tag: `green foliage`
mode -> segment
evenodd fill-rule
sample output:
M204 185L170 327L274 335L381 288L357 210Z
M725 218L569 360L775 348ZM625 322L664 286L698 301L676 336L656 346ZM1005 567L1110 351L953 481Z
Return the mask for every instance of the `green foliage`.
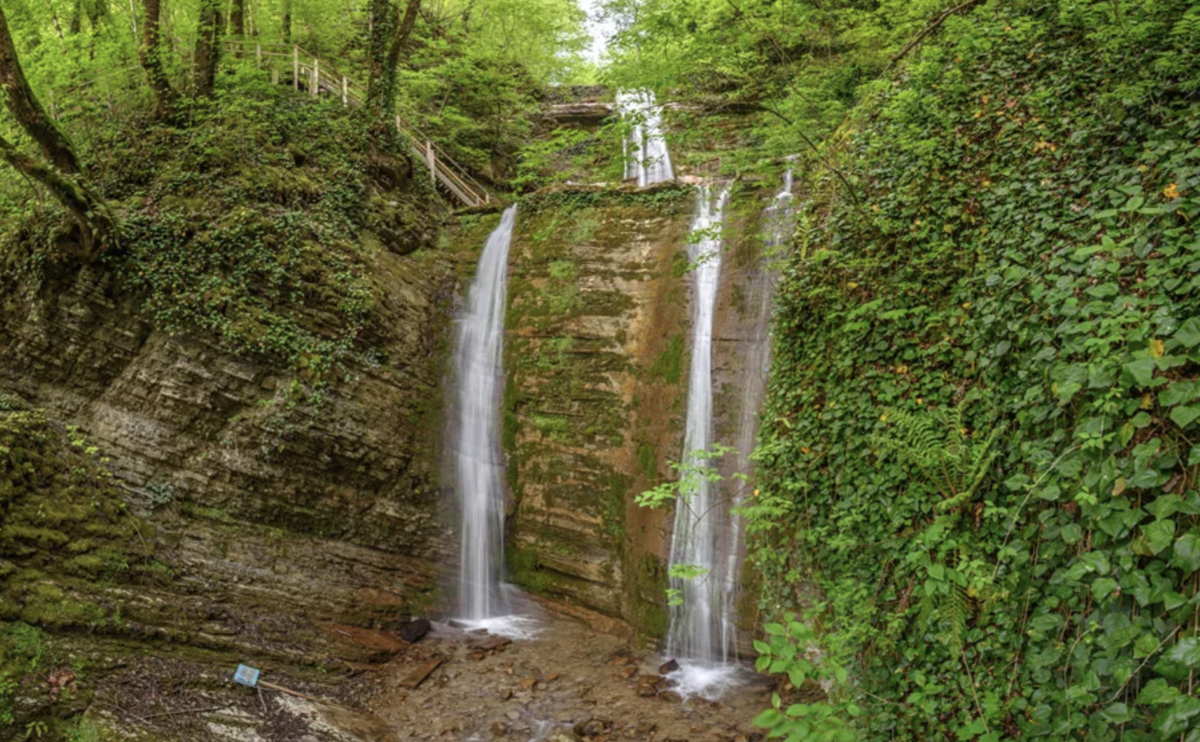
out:
M760 672L784 675L794 689L802 689L808 685L829 686L835 683L845 683L848 676L847 670L831 658L822 656L816 649L818 637L810 626L796 619L795 614L787 613L782 617L783 623L769 622L763 626L764 639L754 641L755 650L759 652L755 668ZM773 693L770 707L755 717L754 724L769 731L771 737L811 740L815 742L853 742L856 738L849 720L859 716L861 711L855 703L849 702L840 707L821 701L791 703L785 706L779 693ZM847 719L838 714L844 711Z
M1194 443L1200 410L1200 338L1196 218L1200 211L1200 109L1194 101L1197 70L1183 64L1195 32L1190 2L1047 3L988 2L966 18L951 17L833 146L858 202L828 168L809 175L811 197L780 286L772 383L759 457L762 494L746 506L752 560L764 576L763 607L775 615L811 604L802 624L818 630L822 661L846 665L852 679L829 690L831 713L853 723L856 739L1179 739L1198 733L1194 688L1200 554L1199 450ZM779 713L759 720L788 739L809 738Z

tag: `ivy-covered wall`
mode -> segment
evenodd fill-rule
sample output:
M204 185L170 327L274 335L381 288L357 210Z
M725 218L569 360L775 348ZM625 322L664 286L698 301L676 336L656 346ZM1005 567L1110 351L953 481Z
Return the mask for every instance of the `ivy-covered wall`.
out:
M833 153L847 183L826 172L814 178L781 290L765 452L767 476L751 517L759 531L752 559L765 578L764 607L778 618L799 611L805 620L768 624L762 667L791 672L796 686L814 674L833 682L828 703L772 709L759 720L782 733L808 724L813 739L998 739L1195 740L1199 734L1200 501L1196 418L1200 417L1200 306L1195 275L1200 265L1200 110L1196 102L1197 9L1189 2L1048 3L985 2L964 18L950 18L897 78L864 106ZM823 660L793 650L817 640Z

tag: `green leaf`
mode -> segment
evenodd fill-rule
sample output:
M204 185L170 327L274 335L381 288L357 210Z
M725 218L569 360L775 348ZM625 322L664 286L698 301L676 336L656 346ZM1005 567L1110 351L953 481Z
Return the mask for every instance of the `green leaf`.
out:
M1150 385L1152 381L1154 372L1157 367L1152 358L1142 358L1125 364L1124 368L1132 378L1134 383L1138 386L1144 387Z
M1094 597L1098 600L1103 600L1113 593L1118 588L1118 583L1113 579L1104 577L1094 580L1091 587Z
M1155 678L1146 683L1136 700L1137 705L1161 705L1171 703L1181 695L1180 691L1170 684L1163 678Z
M1200 344L1200 318L1193 317L1185 321L1174 333L1173 338L1183 344L1188 349Z
M1154 719L1153 728L1165 737L1170 738L1185 732L1188 728L1192 719L1200 714L1200 699L1182 696L1168 706L1162 709Z
M1141 530L1153 555L1157 555L1169 545L1174 537L1176 526L1175 521L1168 519L1163 519L1143 526Z
M1171 565L1176 567L1183 571L1185 575L1195 572L1200 569L1200 534L1194 529L1176 540L1172 556L1170 560Z
M1114 703L1101 711L1101 715L1109 722L1115 724L1122 724L1127 722L1133 717L1127 705L1123 703Z
M1172 647L1166 651L1154 667L1155 672L1173 680L1182 680L1188 677L1189 673L1200 668L1200 640L1195 637L1187 637L1180 640Z
M1170 419L1182 428L1186 427L1192 422L1200 416L1200 404L1194 404L1192 405L1175 407L1170 411Z
M785 717L777 710L772 708L764 710L754 718L752 722L754 726L766 729L772 729L780 725L785 721Z

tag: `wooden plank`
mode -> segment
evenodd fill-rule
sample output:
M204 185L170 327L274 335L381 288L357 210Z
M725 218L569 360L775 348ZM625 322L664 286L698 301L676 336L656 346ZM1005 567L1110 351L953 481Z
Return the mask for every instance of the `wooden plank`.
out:
M439 656L419 666L404 680L400 683L401 687L412 689L418 688L446 659Z

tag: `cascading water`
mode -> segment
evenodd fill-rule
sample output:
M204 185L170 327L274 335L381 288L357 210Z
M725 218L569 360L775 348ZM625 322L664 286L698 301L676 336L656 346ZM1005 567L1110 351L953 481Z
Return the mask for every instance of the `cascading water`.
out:
M712 662L725 663L726 659L716 641L720 631L719 618L725 609L722 580L712 573L717 566L717 528L715 520L717 488L703 476L681 496L677 505L670 557L672 568L697 566L707 572L695 578L671 578L672 586L682 600L671 608L671 622L668 639L668 653L684 662L685 668L694 670ZM693 336L684 450L684 461L689 467L706 465L706 459L695 454L711 450L713 439L712 350L714 317L721 267L721 227L729 189L723 186L714 195L712 187L700 186L697 194L698 206L690 231L699 238L689 248L689 258L694 265Z
M699 566L705 574L691 579L672 579L672 588L679 591L681 602L673 607L667 652L681 661L681 669L671 675L682 693L714 698L731 684L737 669L736 602L743 545L741 521L731 513L743 500L740 492L724 503L716 484L700 478L683 494L677 507L670 559L671 566ZM707 464L696 452L711 450L713 443L713 323L721 270L721 228L729 188L713 193L709 187L701 187L692 232L701 238L688 250L695 267L692 356L685 437L685 463L690 467ZM750 459L757 433L757 419L765 391L770 348L769 315L774 298L775 280L768 270L759 268L748 276L746 311L755 333L743 341L744 360L736 438L736 472L750 473ZM792 174L788 170L782 187L763 214L765 251L782 243L792 228Z
M744 313L753 322L754 334L744 343L745 370L739 390L739 411L735 444L736 462L734 470L749 476L754 468L751 459L757 437L759 415L766 391L770 357L770 313L775 299L776 279L768 264L774 249L783 244L790 234L794 222L793 187L793 174L790 169L785 172L783 185L762 215L763 258L758 269L748 276ZM722 576L723 600L720 618L721 656L727 659L737 654L737 630L736 601L740 588L739 576L744 549L742 519L727 516L724 523L724 540L720 546L724 559ZM744 503L744 490L739 486L732 496L731 511L738 508Z
M630 122L631 128L627 141L623 144L626 160L625 179L636 178L639 187L674 179L672 164L663 131L661 109L656 103L653 93L649 91L635 91L617 93L617 108Z
M499 417L502 389L502 357L507 285L507 260L516 217L516 205L506 209L499 225L488 238L466 300L465 312L458 323L454 352L455 383L453 444L454 480L461 511L461 561L459 603L462 618L476 622L497 616L507 610L500 589L503 543L505 495Z

